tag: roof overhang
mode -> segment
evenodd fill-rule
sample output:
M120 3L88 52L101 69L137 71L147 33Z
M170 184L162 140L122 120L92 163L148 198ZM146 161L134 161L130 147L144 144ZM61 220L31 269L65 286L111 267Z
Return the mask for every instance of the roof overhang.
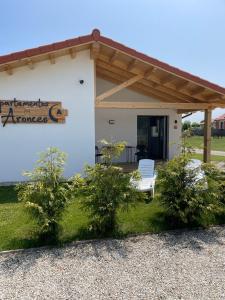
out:
M65 55L70 55L71 59L75 58L77 52L90 48L91 57L96 63L96 70L97 76L115 83L129 88L138 92L157 99L161 102L165 103L165 107L174 107L181 113L206 109L213 109L217 107L225 108L225 88L217 85L174 67L125 46L101 35L99 30L95 29L92 34L40 47L5 55L0 57L0 72L6 72L11 76L14 69L22 66L26 66L33 69L37 63L44 60L48 60L52 63L57 63L57 57ZM98 103L97 106L103 107L103 103ZM127 81L133 84L126 85ZM114 107L118 105L114 103Z

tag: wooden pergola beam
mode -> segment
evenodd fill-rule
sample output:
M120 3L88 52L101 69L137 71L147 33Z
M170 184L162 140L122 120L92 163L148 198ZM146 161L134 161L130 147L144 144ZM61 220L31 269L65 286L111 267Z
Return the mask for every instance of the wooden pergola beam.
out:
M175 103L161 102L121 102L117 101L113 102L112 101L108 102L103 101L105 102L97 102L96 105L97 108L112 108L137 109L146 109L144 108L151 109L176 109L197 110L202 110L204 109L209 110L212 108L210 104L206 103L179 103L173 102Z
M177 114L182 114L194 112L197 112L199 110L191 109L178 109L177 112Z
M99 102L107 98L123 89L128 87L130 86L144 77L144 76L142 73L131 78L119 85L111 89L96 97L96 101Z
M205 163L206 163L210 162L211 158L211 128L212 116L212 112L210 109L206 109L205 111L204 128L204 142L203 159Z

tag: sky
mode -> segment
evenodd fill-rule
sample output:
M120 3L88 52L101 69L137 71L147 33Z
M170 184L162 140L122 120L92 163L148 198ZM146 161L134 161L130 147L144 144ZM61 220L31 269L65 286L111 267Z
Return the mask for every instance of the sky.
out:
M99 28L102 34L137 50L210 81L225 87L225 0L105 0L0 0L0 9L1 13L0 24L0 55L62 40L88 34L95 28ZM196 113L187 119L194 121L201 121L204 113ZM212 117L225 113L224 109L215 109Z

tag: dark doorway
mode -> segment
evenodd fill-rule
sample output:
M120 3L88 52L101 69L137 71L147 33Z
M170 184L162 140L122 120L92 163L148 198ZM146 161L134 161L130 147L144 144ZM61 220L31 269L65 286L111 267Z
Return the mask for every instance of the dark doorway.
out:
M137 116L137 147L141 149L144 153L145 158L156 159L167 159L167 141L168 133L167 135L168 127L168 116Z

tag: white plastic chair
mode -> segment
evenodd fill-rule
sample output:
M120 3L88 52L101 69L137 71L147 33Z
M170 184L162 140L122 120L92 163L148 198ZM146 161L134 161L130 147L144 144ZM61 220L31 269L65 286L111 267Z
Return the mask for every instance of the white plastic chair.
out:
M140 174L141 178L139 181L133 181L133 183L137 190L138 190L141 192L151 192L153 197L154 197L154 191L156 178L155 167L155 161L150 159L143 159L139 161L138 170Z

